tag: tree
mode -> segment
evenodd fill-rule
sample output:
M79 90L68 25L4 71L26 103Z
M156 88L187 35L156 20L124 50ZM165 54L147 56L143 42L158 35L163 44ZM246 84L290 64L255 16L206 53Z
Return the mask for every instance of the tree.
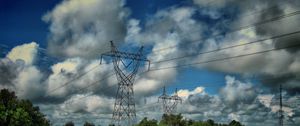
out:
M214 121L210 119L209 119L206 121L209 125L214 126L215 125Z
M11 92L7 89L2 89L0 92L0 125L9 126L48 126L51 124L39 110L39 107L34 107L30 101L28 100L21 100L17 99L17 97L14 92Z
M74 126L74 123L72 121L70 121L68 122L63 126Z
M176 126L185 126L186 124L186 120L183 120L183 116L180 114L176 115L170 114L171 115L164 114L162 117L162 119L159 124L161 126L167 125Z
M229 124L229 126L243 126L241 123L234 120L232 120Z
M189 119L184 119L182 115L181 114L175 115L170 115L164 114L162 117L162 118L158 125L157 122L157 121L153 119L152 120L148 120L148 118L146 117L141 120L136 126L244 126L239 122L234 120L232 121L228 124L223 124L215 123L215 121L211 119L209 119L206 121L196 121ZM108 125L111 126L115 126L113 125Z
M141 119L141 122L136 126L158 126L157 123L157 121L153 119L152 120L148 120L146 116L142 121Z
M93 123L85 122L84 126L95 126Z

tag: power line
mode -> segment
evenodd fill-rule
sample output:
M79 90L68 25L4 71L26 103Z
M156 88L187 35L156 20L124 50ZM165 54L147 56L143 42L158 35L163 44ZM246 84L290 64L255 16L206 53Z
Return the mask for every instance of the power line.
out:
M297 31L289 33L279 35L270 37L268 38L261 39L253 41L247 43L234 45L226 47L221 47L221 48L208 51L196 53L194 54L186 55L178 57L168 59L164 60L157 61L151 62L151 64L155 64L159 63L164 62L175 60L185 58L192 56L194 56L206 54L215 52L219 52L220 51L229 49L242 46L258 43L263 42L267 40L270 40L279 38L288 36L296 34L299 34L300 33L300 29L299 31Z
M107 79L111 77L116 73L112 72L109 74L108 74L104 77L103 78L96 81L90 84L89 84L85 87L81 88L77 90L79 92L87 89L92 86L93 86L98 83ZM84 99L85 98L92 95L93 94L88 94L90 95L87 95L77 99L76 100ZM140 76L136 79L140 79L141 77Z
M300 11L295 11L290 13L281 15L280 16L271 18L261 22L257 22L246 26L240 27L236 29L231 31L232 32L240 31L241 30L251 28L251 27L261 25L266 23L275 21L289 17L290 17L300 14Z
M212 62L223 61L237 58L249 56L260 54L267 53L269 52L281 50L291 48L295 48L300 46L300 44L296 44L298 45L294 45L280 48L275 48L267 50L255 52L246 54L240 55L229 57L222 58L218 59L209 60L205 61L192 63L179 65L172 66L166 67L157 68L148 70L149 71L154 71L168 69L177 68L189 66L195 65L204 64Z
M90 87L95 85L96 84L109 78L113 76L115 74L112 72L109 74L108 74L104 77L94 82L83 88L81 88L77 90L78 92L84 90L85 90Z
M75 90L79 92L87 89L90 88L88 87L94 86L94 85L99 83L100 82L105 80L113 76L114 74L112 71L109 75L108 73L105 77L103 77L100 79L90 84L85 87L81 88L77 90ZM77 100L83 99L89 96L93 95L94 94L90 94L85 96L84 96L80 98L76 99Z
M266 10L271 10L278 7L278 6L279 5L275 4L273 5L272 5L269 7L261 9L258 10L258 9L255 10L242 15L241 14L241 18L250 16L258 14L263 14L269 11Z
M226 33L225 34L225 35L228 34L232 33L246 29L253 27L254 27L264 24L275 21L290 17L300 14L300 11L295 11L290 13L277 16L263 21L254 23L249 25L244 26L231 30L230 30ZM153 50L152 52L159 52L179 46L178 44L173 44L175 45L171 45L171 46L158 49ZM222 33L218 33L220 34L216 34L210 37L216 37L224 34ZM191 41L191 43L197 42L204 41L204 39L200 39L200 40ZM156 54L158 53L153 53Z
M50 94L61 88L62 88L70 84L72 83L70 82L72 82L79 79L84 76L88 74L90 72L94 70L101 65L99 64L97 64L97 65L93 67L87 71L82 74L67 82L60 86L53 89L48 92L47 91L47 95L45 95L45 97L49 96L49 93Z

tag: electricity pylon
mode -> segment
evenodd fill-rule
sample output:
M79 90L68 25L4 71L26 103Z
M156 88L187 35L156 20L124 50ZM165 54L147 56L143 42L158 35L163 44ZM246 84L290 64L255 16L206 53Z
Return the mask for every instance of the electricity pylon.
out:
M171 96L171 101L172 103L170 107L171 111L172 112L176 112L176 108L178 104L178 103L182 103L182 99L178 96L177 89L176 87L175 92L173 96Z
M279 111L279 126L283 126L283 121L284 117L282 107L282 86L280 83L280 89L279 87L280 91L279 98L280 101L279 102L280 106Z
M163 108L164 113L169 115L171 112L169 108L170 96L166 94L166 91L164 86L163 89L163 93L160 97L159 95L158 101L159 103L161 99L162 102Z
M147 59L143 57L142 50L143 52L143 47L141 47L137 53L133 53L123 52L119 51L113 43L111 40L111 51L103 54L101 56L101 63L102 61L103 56L108 56L112 58L114 66L115 73L117 77L118 83L118 87L115 101L113 113L112 118L113 123L118 126L123 125L131 126L135 123L136 115L134 97L133 85L135 77L138 71L138 69L141 63L140 61L148 61L149 63L148 69L149 69L150 63Z
M177 92L177 88L174 95L172 96L167 95L166 92L165 87L163 87L163 93L160 97L159 95L158 102L160 102L160 100L161 100L163 104L163 108L164 114L170 115L170 114L174 113L179 102L180 104L182 101L182 99L178 96Z

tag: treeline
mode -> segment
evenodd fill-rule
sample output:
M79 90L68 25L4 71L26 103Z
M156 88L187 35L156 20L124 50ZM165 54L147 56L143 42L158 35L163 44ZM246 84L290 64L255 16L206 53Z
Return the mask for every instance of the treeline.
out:
M164 114L162 117L161 121L158 122L157 120L145 118L139 122L140 123L135 126L244 126L239 122L234 120L232 121L228 124L224 124L216 123L212 120L210 119L206 121L196 121L188 119L183 119L183 116L181 114L175 115L168 115Z
M18 99L14 92L11 92L7 89L1 89L0 94L0 126L49 126L51 125L50 121L46 119L44 114L40 112L39 107L33 106L33 104L28 100L22 100ZM161 120L159 121L152 119L145 118L140 121L136 126L243 126L242 124L234 120L232 121L228 124L222 124L216 123L212 120L202 121L197 121L184 119L182 115L181 114L175 115L168 115L164 114ZM89 122L85 122L83 126L95 126L95 124ZM71 122L66 122L64 126L74 126L74 123L70 121ZM102 125L104 124L99 124Z

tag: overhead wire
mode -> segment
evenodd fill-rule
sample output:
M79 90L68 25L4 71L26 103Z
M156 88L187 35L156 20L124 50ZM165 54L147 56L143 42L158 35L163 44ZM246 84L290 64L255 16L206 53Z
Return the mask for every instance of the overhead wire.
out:
M58 89L68 85L69 84L74 81L82 77L93 70L94 68L90 69L92 70L89 70L86 72L82 74L68 82L67 82L59 87L56 88L48 92L49 93L51 93ZM297 11L286 15L284 15L274 18L273 18L269 21L273 21L277 19L281 19L287 17L288 17L299 14L299 11ZM232 48L230 47L225 47L227 48L222 48L217 50L213 50L216 51L224 49ZM159 61L157 62L153 62L152 64L161 62L165 62L163 61ZM232 47L243 46L241 45L234 45L236 46L232 46ZM185 57L178 57L174 59L184 58ZM250 27L250 25L248 26L243 27L243 28ZM254 23L257 24L262 24L260 23ZM251 43L248 43L244 45L250 44ZM95 68L98 67L99 66L95 66ZM210 53L208 52L203 52L206 53ZM168 61L170 60L172 59L168 59ZM253 43L255 43L254 41Z
M98 80L90 84L89 84L85 87L81 88L77 90L79 92L85 90L86 90L90 87L95 85L102 81L103 81L113 76L115 74L113 71L108 74L106 74L106 76L101 78L101 79ZM87 95L76 99L77 100L83 99L88 97L94 94L91 94L93 93ZM140 77L141 76L137 77L140 78Z
M283 14L278 16L273 17L269 19L264 20L260 22L256 22L252 24L236 28L236 29L229 30L228 32L224 33L219 33L212 36L211 37L211 38L215 37L226 34L225 35L233 33L239 31L246 29L248 29L254 27L260 26L260 25L275 21L290 17L295 16L299 14L300 14L300 11L298 10L287 14ZM158 49L152 50L153 54L160 54L156 52L161 52L166 50L174 48L178 46L179 46L179 44L175 44L167 47L165 47ZM200 39L198 40L192 41L189 43L194 43L204 41L204 39Z
M288 33L279 35L273 36L266 38L261 39L249 42L241 44L233 45L227 47L223 47L216 49L203 52L199 52L194 54L190 54L178 57L171 58L169 59L162 60L151 62L151 64L155 64L159 63L164 62L175 60L186 58L188 57L201 55L210 53L217 52L224 50L226 50L242 46L253 44L264 42L264 41L276 39L284 37L293 35L298 34L300 33L300 30L297 31Z
M232 59L243 57L255 55L260 54L267 53L272 51L276 51L284 49L299 47L300 45L300 44L296 44L298 45L294 45L280 48L275 48L267 50L260 51L246 54L235 56L222 58L218 59L210 60L199 62L188 64L183 64L169 67L165 67L153 69L150 68L150 70L142 72L142 74L145 73L152 71L156 71L159 70L175 68L189 66L195 65L204 64L212 62L223 61L227 60ZM103 78L98 81L96 81L96 82L89 85L88 86L81 89L79 90L84 90L95 84L97 84L97 82L101 81L107 78ZM108 77L112 76L114 74L108 74ZM89 96L85 96L83 98L87 97ZM82 99L81 97L80 99Z
M46 97L50 95L52 93L58 90L59 89L64 87L70 84L72 83L70 82L74 82L74 81L79 79L86 75L94 70L101 65L99 64L96 65L90 69L85 72L74 78L69 81L68 81L65 83L47 92L48 93L44 96Z
M266 53L272 51L284 49L289 48L293 48L291 47L288 47L284 48L280 48L268 50L263 51L259 52L255 52L250 54L246 54L232 57L223 58L221 59L217 59L209 61L204 61L203 63L213 62L225 60L236 58L248 56L257 54ZM107 77L107 78L105 77L91 84L86 87L79 89L80 90L84 90L95 84L97 84L99 82L103 80L108 78L113 75L114 74L109 74ZM168 69L172 67L167 67L169 68L164 68L152 69L148 70L151 71L163 69ZM235 45L231 47L233 48L234 46L238 47L239 46L243 46L241 45ZM195 66L197 64L203 64L200 62L196 63L195 62ZM229 47L225 47L220 49L226 49L226 48L228 49ZM192 64L186 64L183 66L188 65L193 65L194 63ZM86 96L81 98L80 99L86 98L84 97L88 97ZM182 65L180 66L175 66L177 67L181 67ZM251 43L246 43L248 44L244 44L247 45ZM299 33L299 32L300 31L296 32ZM257 42L252 42L255 43ZM219 48L218 51L220 50ZM262 39L261 41L263 41ZM299 46L298 44L297 46Z
M223 61L237 58L249 56L260 54L266 53L270 52L275 51L286 49L299 47L300 45L300 44L295 44L295 45L284 47L279 48L275 48L267 50L259 51L251 53L244 54L235 56L228 57L216 59L203 61L199 62L184 64L177 65L173 66L164 67L152 69L150 68L151 69L147 72L152 71L163 70L168 69L177 68L190 66L204 64L210 63L212 62Z
M94 86L100 82L105 80L113 76L114 74L114 72L110 72L112 73L108 74L104 77L103 77L100 79L94 82L89 84L85 87L81 88L75 91L79 92L85 90L87 90L89 87ZM77 100L83 99L88 97L94 94L92 93L89 94L84 96L76 99ZM71 102L69 103L71 103L75 102L73 101Z
M211 60L213 61L207 61L204 63L219 61L229 59L241 57L252 55L262 53L266 53L266 52L278 50L279 49L271 49L273 50L268 50L260 52L256 52L252 54L247 54L233 57L229 57L221 59ZM90 85L84 88L83 88L79 90L83 90L86 89L92 85L93 85L102 80L103 79L99 80L94 83L93 83ZM162 69L162 68L157 68L159 69L152 69L149 71L152 71ZM243 46L241 45L236 45L232 46L232 48L235 46ZM244 26L246 27L242 27L245 28L250 27L248 26ZM227 49L230 47L226 47L222 49L228 48ZM248 43L244 45L250 44L251 43ZM292 15L288 15L286 16L290 16ZM79 76L79 78L81 77L83 76ZM163 68L163 69L167 69L165 68ZM201 63L196 63L199 64ZM175 66L178 67L180 66ZM167 67L170 68L172 67ZM105 79L107 78L102 78ZM219 48L218 50L220 50ZM187 63L186 65L188 65ZM192 65L191 63L190 65Z
M295 47L300 46L300 45L292 45L294 46L290 46L281 48L277 48L269 50L262 51L249 54L242 55L238 56L239 57L244 56L248 56L254 54L252 55L257 54L264 53L272 51L284 49L291 48ZM80 99L87 97L87 96L83 97ZM228 57L232 59L233 57ZM216 61L218 60L214 60L212 61ZM236 55L235 58L237 58L237 57ZM113 75L108 75L110 76L114 75L112 74ZM85 89L88 88L87 86Z

